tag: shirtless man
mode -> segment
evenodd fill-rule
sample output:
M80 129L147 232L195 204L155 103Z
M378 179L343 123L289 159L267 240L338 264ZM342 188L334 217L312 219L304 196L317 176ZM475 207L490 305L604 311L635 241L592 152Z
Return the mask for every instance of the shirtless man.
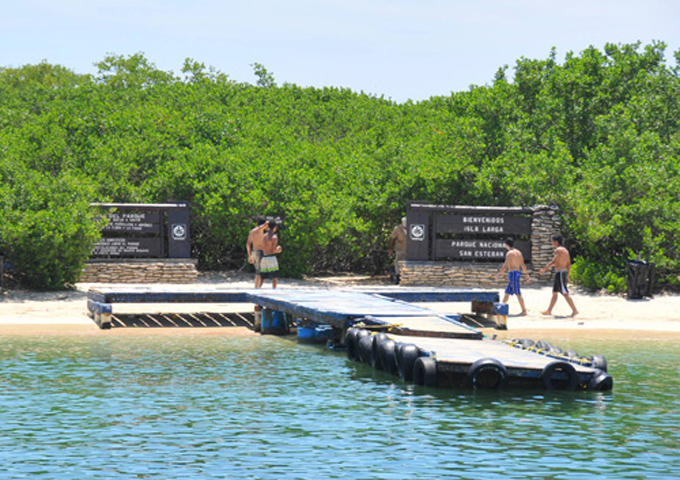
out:
M508 273L508 284L505 291L505 295L503 299L503 303L507 303L510 295L516 295L522 311L520 315L527 316L527 311L520 289L521 272L524 270L527 283L531 280L521 252L514 247L514 240L509 238L505 242L505 247L507 251L506 255L506 259L503 265L499 271L495 276L496 280L506 269Z
M405 261L406 259L407 231L406 233L407 221L407 217L403 217L399 225L395 226L389 238L388 249L388 255L392 255L393 251L395 254L395 259L394 264L395 272L394 283L398 284L400 281L400 262Z
M552 236L552 245L555 250L554 258L542 269L538 272L541 274L548 270L549 268L554 267L556 272L552 296L549 307L546 311L540 313L544 315L552 315L552 310L556 303L558 297L558 293L562 294L572 310L571 316L574 317L579 313L569 293L567 286L570 280L570 275L571 263L569 251L562 245L562 237L558 235Z
M260 288L263 282L261 276L260 267L264 240L267 223L264 217L258 216L256 219L258 225L250 231L247 239L246 246L249 263L253 264L256 272L255 283L255 288Z
M282 247L278 243L278 238L277 234L278 226L278 222L271 220L267 222L268 230L264 236L263 241L263 246L262 250L263 254L261 262L261 286L265 279L271 279L273 288L276 288L278 283L278 274L279 268L276 255L282 252Z

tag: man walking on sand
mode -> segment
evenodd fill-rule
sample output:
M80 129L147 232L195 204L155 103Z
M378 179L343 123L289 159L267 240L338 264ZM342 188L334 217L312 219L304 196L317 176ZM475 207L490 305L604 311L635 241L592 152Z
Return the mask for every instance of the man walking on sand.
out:
M562 237L555 234L552 238L552 245L555 250L555 254L552 260L544 268L539 271L539 275L543 273L553 266L555 269L555 278L552 297L548 309L541 313L544 315L552 315L552 310L556 303L558 297L558 293L562 294L572 310L571 317L575 317L579 313L569 293L567 286L570 280L571 261L569 252L562 244Z
M505 291L505 295L503 299L503 303L507 303L510 295L516 295L519 303L522 310L520 316L527 316L527 310L520 289L520 280L523 269L525 273L527 283L531 280L521 252L514 247L514 239L508 238L505 242L505 247L507 251L506 255L506 259L503 265L499 271L495 276L496 280L505 269L508 273L508 284Z

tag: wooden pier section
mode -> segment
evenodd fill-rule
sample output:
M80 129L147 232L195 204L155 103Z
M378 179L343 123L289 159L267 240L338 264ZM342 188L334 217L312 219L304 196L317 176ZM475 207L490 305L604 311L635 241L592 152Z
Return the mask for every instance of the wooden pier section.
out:
M364 362L375 368L400 376L403 380L429 387L459 387L496 389L508 386L554 390L611 390L614 381L606 372L606 360L599 356L584 357L572 352L565 352L544 342L535 343L525 339L508 343L486 338L481 330L464 323L462 314L442 314L421 305L432 302L470 302L473 310L489 315L504 311L497 291L469 289L380 287L346 290L330 289L233 289L200 286L144 287L101 287L88 291L88 311L100 328L123 327L214 327L244 325L267 334L286 335L297 328L300 340L324 340L330 347L346 349L350 359ZM199 304L205 310L180 314L166 313L156 317L148 312L137 316L141 323L131 324L120 321L114 309L115 304ZM209 308L205 304L216 305L244 304L243 312L219 312L217 308ZM505 326L497 320L496 326Z

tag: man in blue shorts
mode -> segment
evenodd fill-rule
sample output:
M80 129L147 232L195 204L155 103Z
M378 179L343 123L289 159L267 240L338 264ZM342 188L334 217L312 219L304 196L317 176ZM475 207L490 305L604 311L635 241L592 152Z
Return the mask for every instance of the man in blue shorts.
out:
M514 239L508 238L505 242L505 247L507 251L506 255L506 259L503 265L495 277L497 279L505 269L508 273L508 284L505 291L505 295L503 299L503 303L507 303L509 299L510 295L516 295L522 311L520 316L526 316L527 312L520 288L520 281L523 269L525 273L527 283L531 280L521 252L514 247Z

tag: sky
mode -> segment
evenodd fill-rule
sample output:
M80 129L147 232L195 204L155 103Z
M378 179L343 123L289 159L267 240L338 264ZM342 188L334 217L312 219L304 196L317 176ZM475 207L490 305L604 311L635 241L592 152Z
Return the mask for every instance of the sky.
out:
M591 45L602 51L607 43L623 44L641 42L643 46L659 40L667 44L666 58L669 65L674 65L673 52L680 50L680 0L159 0L0 0L0 66L13 68L45 61L63 66L79 74L97 74L96 64L110 54L126 56L141 53L159 69L179 75L187 57L225 74L234 81L256 84L253 63L261 63L280 85L288 83L304 86L346 88L399 102L417 101L467 90L471 85L490 85L498 69L507 65L510 79L518 58L547 59L554 46L560 64L568 52L578 54Z

